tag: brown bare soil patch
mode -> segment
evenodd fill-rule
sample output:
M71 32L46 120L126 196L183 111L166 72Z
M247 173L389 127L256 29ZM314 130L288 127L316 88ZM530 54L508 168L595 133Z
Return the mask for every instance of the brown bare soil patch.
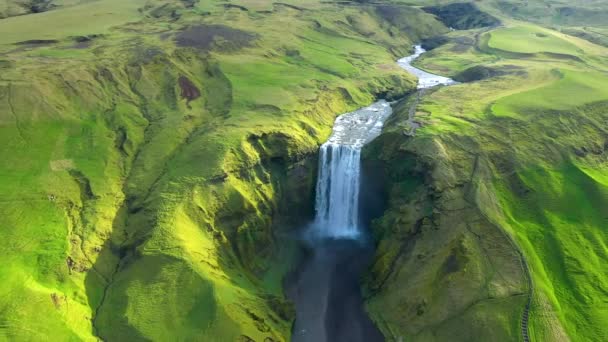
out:
M196 99L200 97L200 92L198 88L187 78L184 76L180 76L178 80L178 83L181 89L181 97L189 102Z

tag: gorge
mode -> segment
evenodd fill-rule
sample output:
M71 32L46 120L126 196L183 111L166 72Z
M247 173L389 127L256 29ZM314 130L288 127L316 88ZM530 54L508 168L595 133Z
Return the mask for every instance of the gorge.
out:
M361 150L381 134L384 123L392 113L392 106L385 100L380 100L371 105L336 117L331 136L320 148L315 203L315 219L304 231L302 240L306 253L286 291L297 307L292 339L296 342L319 342L338 341L351 342L384 341L383 336L366 314L361 296L360 277L367 268L373 253L373 243L370 239L368 230L370 222L363 219L367 201L361 201L361 188L366 180L362 178L361 161ZM415 45L415 54L398 60L400 66L417 77L419 90L437 86L454 84L454 80L422 71L410 64L425 51L421 46Z

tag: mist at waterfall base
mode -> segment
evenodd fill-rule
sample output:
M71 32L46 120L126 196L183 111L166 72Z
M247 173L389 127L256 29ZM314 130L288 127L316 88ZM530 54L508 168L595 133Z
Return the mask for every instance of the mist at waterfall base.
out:
M370 106L338 117L335 123L332 136L320 149L318 175L315 206L316 218L303 232L301 241L304 252L303 260L288 281L291 285L287 287L288 296L295 302L296 316L292 338L294 342L356 341L382 341L383 337L365 312L360 290L360 277L370 261L374 252L367 233L367 226L372 215L366 208L372 208L369 203L376 192L369 187L375 182L366 180L366 174L361 165L361 151L364 145L379 135L384 122L391 113L391 106L385 101L379 101Z

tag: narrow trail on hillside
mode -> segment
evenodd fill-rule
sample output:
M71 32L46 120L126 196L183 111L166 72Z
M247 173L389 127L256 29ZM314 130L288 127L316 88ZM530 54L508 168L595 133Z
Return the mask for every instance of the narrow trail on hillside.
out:
M410 73L418 78L418 82L417 89L413 103L409 106L407 124L409 125L410 131L404 133L409 136L414 136L416 130L420 127L419 123L415 121L416 110L421 100L427 89L442 85L445 86L449 86L457 83L457 82L447 77L436 75L414 67L411 63L424 53L427 51L419 45L415 45L415 53L412 55L398 60L398 65Z
M417 108L425 92L424 88L416 91L414 100L412 104L410 106L408 112L408 118L407 123L410 127L410 131L404 133L409 136L414 136L416 131L420 126L420 124L414 120Z
M523 312L521 326L521 330L522 338L524 342L529 342L529 324L530 310L532 303L534 291L533 283L531 275L529 266L522 252L515 246L520 257L522 264L523 269L527 279L528 287L529 292L525 307Z

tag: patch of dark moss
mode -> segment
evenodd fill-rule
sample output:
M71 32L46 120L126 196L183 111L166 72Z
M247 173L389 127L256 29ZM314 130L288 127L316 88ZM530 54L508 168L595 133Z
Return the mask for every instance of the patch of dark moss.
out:
M200 0L181 0L181 2L185 8L194 8L195 6L199 1Z
M456 246L452 247L448 256L444 261L439 277L443 277L450 274L459 272L464 270L469 260L469 252L464 245L462 239Z
M278 107L273 105L267 104L253 104L249 106L248 107L257 113L262 113L266 114L279 116L282 115L282 109Z
M167 3L152 9L148 12L150 16L156 19L165 18L170 19L168 20L174 21L178 20L181 16L180 11L182 8L174 4L169 4Z
M149 47L143 48L138 50L133 58L132 63L138 64L141 63L146 64L150 63L160 56L165 56L164 52L161 48L157 47Z
M248 8L240 5L232 4L225 4L223 5L225 9L236 9L247 12L250 10Z
M51 0L33 0L28 4L26 5L32 13L38 13L45 12L51 10L57 6L53 4Z
M206 99L205 108L212 114L220 116L228 116L232 108L233 99L232 84L217 64L211 64L206 71L206 72L209 77L207 81L206 86L202 89L204 98Z
M296 10L299 11L303 11L307 9L294 5L280 2L276 2L272 5L279 6L281 6Z
M453 3L446 5L424 7L423 10L436 16L447 26L456 29L463 30L477 28L496 26L500 24L499 20L491 15L478 9L477 6L471 3Z
M608 11L603 9L595 9L579 7L567 6L556 8L557 20L560 24L573 26L594 25L604 26L608 12Z
M429 51L434 49L449 42L451 40L447 37L442 35L438 36L435 36L424 39L421 41L421 45L424 49Z
M103 37L103 34L93 34L89 35L75 36L71 37L72 40L78 43L85 42L89 42L95 39Z
M73 47L78 49L82 49L90 47L91 43L95 40L104 36L101 34L90 34L92 35L73 36L69 38L75 42L75 44Z
M80 195L82 203L97 198L92 189L89 179L81 172L77 170L69 170L68 172L76 182L78 184L80 191Z
M224 51L233 51L250 46L253 41L258 38L256 34L222 25L198 25L189 27L178 34L175 39L178 46L183 47L189 47L205 51L215 50Z
M512 193L516 194L519 198L523 198L529 195L533 190L525 184L521 178L518 173L513 173L507 177L507 184Z
M282 319L286 321L292 320L295 316L295 308L293 303L280 297L268 295L265 299L269 307Z
M57 40L52 39L48 40L42 39L34 39L32 40L28 40L15 43L15 45L20 45L39 46L50 45L55 44L60 42Z
M163 41L164 41L171 37L172 36L172 32L166 32L159 34L159 38Z
M12 62L7 60L0 60L0 69L8 69L12 67Z
M575 28L569 29L571 28L562 29L562 32L569 35L578 37L586 40L596 44L608 47L608 37L594 32L587 31L582 29Z
M380 17L384 19L393 25L398 26L404 23L400 20L409 12L413 12L417 10L410 7L394 5L386 5L382 5L376 6L376 11Z
M522 75L526 73L520 67L507 65L507 66L498 67L476 66L469 68L454 76L453 79L459 82L471 82L478 81L490 78L502 76L509 74L513 74Z

